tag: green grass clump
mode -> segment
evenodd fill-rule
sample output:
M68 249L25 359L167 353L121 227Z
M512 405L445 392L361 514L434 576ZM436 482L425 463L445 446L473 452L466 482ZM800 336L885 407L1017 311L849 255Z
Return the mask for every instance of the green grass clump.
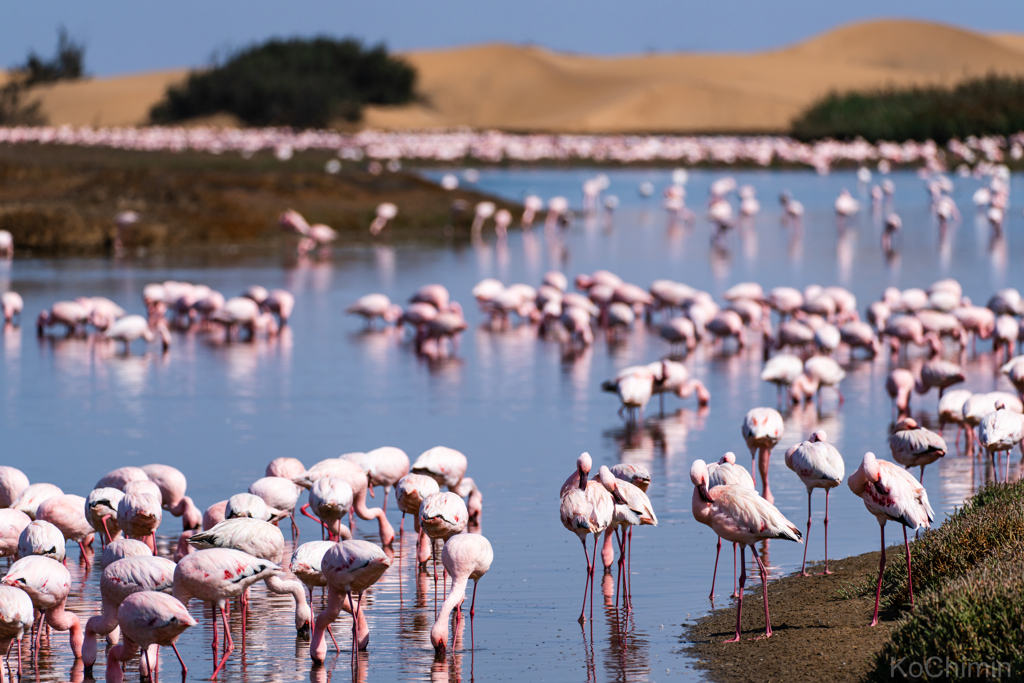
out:
M250 125L261 126L324 127L336 120L358 121L366 104L390 105L407 103L413 99L416 73L410 65L389 55L382 45L367 49L357 40L320 37L313 39L273 40L235 52L206 70L191 73L183 85L169 87L164 100L151 109L151 119L156 123L168 123L220 113L231 113Z
M928 532L919 540L910 546L915 594L915 599L932 590L940 588L944 582L964 576L992 554L1024 542L1024 480L1008 484L991 484L980 489L974 497L936 529ZM901 552L888 556L882 584L883 605L888 609L900 608L910 604L905 554ZM874 594L876 584L873 578L865 581L855 593L861 596Z
M887 140L933 140L943 145L953 138L962 139L972 135L1010 135L1024 130L1024 78L990 75L966 81L954 87L929 87L889 88L866 92L832 93L812 105L791 123L791 135L800 140L831 138L848 140L860 137L870 141Z
M941 677L951 680L1021 680L1024 675L1024 546L1018 544L992 554L976 568L960 578L947 582L942 588L917 597L914 611L901 620L893 631L891 639L877 656L874 669L868 676L869 680L890 681L904 674L915 675L910 668L917 661L931 674L941 671ZM994 663L995 669L974 667L964 668L969 663Z

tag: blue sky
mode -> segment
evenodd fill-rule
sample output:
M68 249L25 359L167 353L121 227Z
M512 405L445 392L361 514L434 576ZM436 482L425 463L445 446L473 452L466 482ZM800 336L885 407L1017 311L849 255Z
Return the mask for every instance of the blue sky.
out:
M21 3L5 3L0 30L0 69L23 60L31 47L48 56L55 46L57 25L63 24L87 45L87 68L97 75L205 64L215 50L229 49L272 36L328 34L357 36L371 42L385 41L392 49L434 48L492 41L540 44L557 50L601 54L616 54L655 51L751 51L785 45L846 22L885 17L916 18L963 26L981 31L1024 32L1024 4L1018 0L991 1L937 0L862 0L840 4L830 0L715 0L708 2L673 0L376 0L357 3L338 0L294 0L285 3L260 0L179 0L172 2L109 0L70 1L35 0Z

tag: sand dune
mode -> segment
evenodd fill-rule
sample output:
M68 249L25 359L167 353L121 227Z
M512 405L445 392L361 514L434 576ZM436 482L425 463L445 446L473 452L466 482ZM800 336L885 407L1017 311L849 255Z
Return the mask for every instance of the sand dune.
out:
M877 21L845 26L783 49L752 54L666 54L604 58L557 53L540 48L493 44L404 54L418 70L422 104L394 108L372 107L367 110L364 124L373 128L412 129L464 126L524 131L595 132L704 132L785 131L791 119L817 98L829 92L906 84L954 83L965 78L993 72L1024 75L1024 36L1013 34L985 35L944 25L906 21ZM44 110L54 124L130 125L144 122L149 108L160 99L167 84L180 80L185 71L169 71L51 86L39 90Z

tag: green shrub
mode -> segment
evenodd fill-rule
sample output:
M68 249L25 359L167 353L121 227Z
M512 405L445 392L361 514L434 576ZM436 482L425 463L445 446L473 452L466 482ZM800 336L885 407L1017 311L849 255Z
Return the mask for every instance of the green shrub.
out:
M932 673L939 672L949 680L983 680L998 679L1021 680L1024 675L1024 547L1016 545L993 554L968 574L922 596L916 600L915 610L900 621L892 633L891 639L877 656L874 669L868 676L871 680L889 681L903 673L914 676L909 667L915 662L926 664ZM996 663L997 669L963 668L968 663Z
M351 121L360 120L363 106L367 104L401 104L413 100L416 74L411 66L389 55L382 45L367 49L358 40L322 38L273 40L235 52L206 71L192 72L184 84L169 88L164 100L151 110L153 122L166 123L223 112L235 115L247 124L265 126L322 127L339 118Z
M74 80L82 78L84 74L84 65L85 47L70 38L65 28L61 27L58 32L58 43L55 56L47 61L32 50L25 63L11 68L24 87L63 80Z
M990 75L986 77L966 81L954 87L930 87L890 88L865 92L832 93L814 104L793 121L790 133L799 140L811 140L825 138L848 139L862 137L870 141L887 140L932 140L944 144L953 138L963 138L973 135L1010 135L1024 130L1024 78Z

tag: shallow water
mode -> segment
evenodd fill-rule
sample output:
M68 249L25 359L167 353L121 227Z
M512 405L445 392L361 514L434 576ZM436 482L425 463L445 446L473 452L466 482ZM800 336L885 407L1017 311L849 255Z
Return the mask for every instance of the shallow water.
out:
M832 203L841 186L857 191L853 173L755 172L733 174L758 188L763 211L728 241L728 251L710 252L710 226L700 217L693 231L670 226L657 198L642 201L635 192L641 179L667 186L668 171L612 171L610 191L623 200L612 220L577 221L563 245L547 243L542 230L511 235L506 246L496 244L489 230L482 245L459 248L387 247L337 250L328 262L298 264L278 255L197 255L132 261L20 259L0 270L0 283L23 294L27 321L54 300L102 294L139 313L142 285L167 279L202 282L231 295L254 283L293 290L298 300L291 327L278 340L225 344L204 335L176 333L169 355L137 345L129 358L97 340L36 339L32 325L4 330L0 368L0 424L6 463L18 466L34 481L47 481L84 496L104 473L121 465L172 464L189 476L189 493L202 509L248 487L275 456L295 456L307 464L343 453L392 444L415 456L438 443L465 451L485 501L482 531L493 543L496 561L479 588L473 651L464 644L443 663L435 663L428 635L433 618L433 584L412 572L412 536L396 547L396 563L367 597L371 649L361 656L360 680L683 680L699 678L685 653L684 625L707 611L715 537L691 518L689 467L694 459L716 460L729 449L747 464L739 423L749 407L775 404L775 388L759 382L760 349L737 353L701 349L686 362L713 394L709 410L669 397L663 418L653 402L641 432L627 432L617 415L618 401L598 387L620 367L661 358L669 350L656 334L638 327L623 343L610 345L599 335L593 350L565 359L556 343L540 341L529 326L493 333L471 304L470 287L485 276L537 284L546 270L558 267L570 275L605 267L645 287L655 278L672 278L719 295L734 282L754 279L765 286L843 283L857 295L861 310L888 285L925 286L942 276L958 277L972 300L983 303L997 287L1024 285L1013 264L1024 256L1018 211L1009 211L1007 243L990 248L987 224L977 222L969 198L979 181L958 179L955 195L965 220L940 242L922 182L911 173L895 173L895 208L903 215L902 256L887 263L880 252L878 222L867 210L838 241ZM650 467L659 527L636 529L633 562L634 611L627 619L599 599L593 624L577 625L584 569L578 542L559 522L557 490L584 449L598 465L639 461ZM782 461L786 447L823 427L853 471L867 449L886 457L890 407L883 388L889 361L848 362L844 406L827 396L821 413L811 407L788 413L786 434L770 464L775 503L801 530L805 525L806 490ZM399 302L427 281L444 283L465 306L470 324L453 359L422 360L393 332L366 332L343 308L359 295L380 290ZM234 654L220 680L316 680L349 676L347 650L311 670L307 642L296 638L288 597L270 596L255 586L245 656ZM564 193L578 206L582 181L594 172L578 170L484 170L478 187L516 200L529 190L546 197ZM844 485L831 498L829 552L837 557L876 549L876 522ZM940 518L993 474L979 461L951 454L926 471L925 484ZM194 680L208 678L213 669L209 608L192 603L201 624L182 635L179 647ZM85 576L75 548L68 547L76 587L70 607L84 617L98 611L98 566ZM38 680L65 680L74 673L66 634L55 634L41 661ZM777 196L786 187L807 206L803 239L794 239L781 225ZM967 389L988 390L1000 383L985 342L969 363ZM765 554L775 576L799 569L802 546L775 540ZM716 172L692 172L687 201L698 213ZM823 495L817 493L808 559L822 559ZM174 544L180 521L166 514L160 532L164 544ZM915 400L914 411L934 421L935 393ZM719 574L719 607L728 602L728 555ZM357 535L376 541L376 526L360 521ZM303 518L301 542L320 537L313 525ZM165 652L164 676L178 675L172 652ZM344 649L348 623L344 617L335 628ZM237 613L232 622L236 644L241 636Z

